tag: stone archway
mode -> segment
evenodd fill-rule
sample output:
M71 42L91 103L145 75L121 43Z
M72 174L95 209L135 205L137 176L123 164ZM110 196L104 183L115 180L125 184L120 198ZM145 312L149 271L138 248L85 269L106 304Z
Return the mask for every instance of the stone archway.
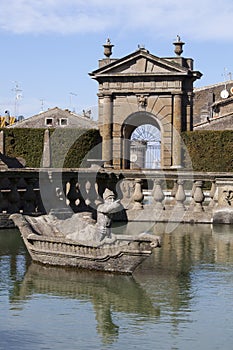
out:
M180 135L182 131L192 130L193 90L193 82L201 77L201 73L193 70L193 59L181 57L183 43L178 36L175 47L176 57L170 57L160 58L151 54L146 48L140 47L134 52L120 59L114 59L110 58L113 46L109 39L104 46L105 58L99 61L99 68L90 74L92 78L98 81L99 85L98 99L99 103L99 113L98 122L102 141L102 158L106 167L110 167L116 169L129 168L128 161L130 157L127 150L127 143L133 131L138 125L151 124L159 128L161 132L161 168L178 168L182 166L181 151L181 142Z
M161 134L160 130L156 127L150 124L143 124L135 129L131 135L130 140L130 168L133 169L141 168L148 169L159 169L161 166Z
M156 168L150 164L146 165L146 161L148 150L148 144L149 138L147 138L145 134L136 136L132 140L132 135L142 126L141 132L146 131L147 130L142 128L146 126L148 127L151 126L151 132L159 131L159 138L157 132L156 135L150 135L152 142L152 137L155 141L156 137L160 148L159 152L161 155L161 135L163 135L163 128L158 121L155 116L150 113L141 111L132 114L128 116L122 126L122 167L127 169L128 168ZM134 149L137 149L137 152L132 152L132 143ZM136 157L136 155L138 159L132 159L132 155ZM161 165L161 159L159 159L159 165ZM135 154L138 153L138 155Z

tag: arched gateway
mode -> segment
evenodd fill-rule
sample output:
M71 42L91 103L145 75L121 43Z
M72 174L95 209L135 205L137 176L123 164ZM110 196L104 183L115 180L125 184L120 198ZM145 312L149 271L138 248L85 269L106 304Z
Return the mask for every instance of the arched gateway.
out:
M144 48L140 47L134 52L120 59L114 59L110 58L113 46L108 38L104 48L105 58L99 61L99 68L89 74L92 78L97 80L99 84L98 96L99 100L99 127L103 142L102 147L102 158L105 162L105 166L117 169L132 168L132 163L139 161L137 156L132 157L132 141L131 137L136 128L150 125L158 130L160 137L161 151L160 167L166 168L182 166L181 154L180 133L186 130L192 130L193 88L193 82L201 77L201 73L193 70L193 59L181 57L183 43L178 36L176 43L174 41L176 57L166 58L160 58L151 54ZM152 167L144 161L142 167ZM144 140L144 146L148 147L148 141ZM143 147L143 139L140 139L141 144Z

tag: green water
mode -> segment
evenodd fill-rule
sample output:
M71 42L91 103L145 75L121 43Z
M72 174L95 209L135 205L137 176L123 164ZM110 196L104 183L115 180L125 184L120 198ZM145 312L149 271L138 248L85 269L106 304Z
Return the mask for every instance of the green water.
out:
M125 232L133 234L148 229L161 235L163 244L162 248L156 250L136 271L133 276L116 275L59 268L48 268L32 263L24 248L18 230L0 230L0 349L30 350L45 349L79 349L115 349L119 350L132 349L173 349L212 349L233 349L233 229L229 226L212 228L208 225L180 225L173 232L167 225L158 225L154 227L147 227L143 224L132 224L125 227L115 227L116 232Z

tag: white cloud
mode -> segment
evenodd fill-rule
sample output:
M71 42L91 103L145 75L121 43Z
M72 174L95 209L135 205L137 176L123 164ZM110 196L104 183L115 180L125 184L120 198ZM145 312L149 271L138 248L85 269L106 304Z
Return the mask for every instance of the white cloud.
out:
M19 34L24 33L48 33L69 34L73 33L110 32L116 30L129 32L139 30L145 31L151 35L159 35L165 37L180 33L184 34L186 38L192 38L198 40L229 40L233 39L233 32L231 26L233 15L233 4L232 0L197 0L194 2L167 0L122 0L112 1L104 0L1 0L0 7L0 30L6 31Z

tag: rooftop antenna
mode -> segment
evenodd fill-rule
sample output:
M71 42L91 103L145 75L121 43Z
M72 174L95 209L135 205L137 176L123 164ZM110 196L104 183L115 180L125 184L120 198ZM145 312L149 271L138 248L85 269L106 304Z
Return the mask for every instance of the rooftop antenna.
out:
M13 81L13 82L15 86L12 90L15 94L14 101L14 113L16 118L19 113L19 103L23 96L22 93L22 89L19 88L19 85L17 81Z
M70 110L72 110L72 112L75 112L75 107L73 105L73 97L76 96L77 96L77 94L73 92L68 93L70 94Z
M40 112L44 112L44 99L40 99L41 103L41 108Z

